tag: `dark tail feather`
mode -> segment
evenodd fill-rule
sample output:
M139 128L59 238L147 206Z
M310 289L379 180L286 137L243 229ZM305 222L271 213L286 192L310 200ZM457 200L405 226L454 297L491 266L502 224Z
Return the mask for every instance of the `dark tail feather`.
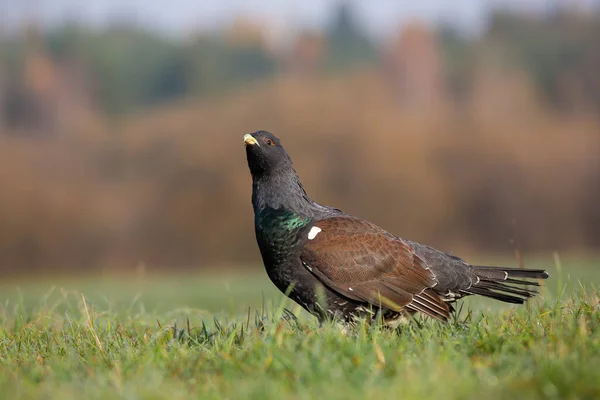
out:
M525 299L520 297L509 295L502 293L492 291L486 288L482 288L474 286L463 292L470 294L480 295L505 302L509 303L518 304L524 304Z
M523 286L539 286L538 282L512 278L539 279L547 279L549 276L546 271L537 269L505 268L482 266L473 266L475 274L479 277L479 281L470 288L464 291L467 293L480 295L509 303L522 304L529 298L533 297L538 292Z
M483 266L473 266L474 272L481 278L504 281L509 278L517 278L540 279L547 279L549 276L545 270L537 269L506 268Z
M503 282L508 283L523 285L536 286L540 286L540 284L539 283L535 281L530 281L520 280L508 278Z
M532 297L539 292L534 290L525 288L514 287L500 283L481 280L476 286L493 290L499 291L524 297L525 298Z

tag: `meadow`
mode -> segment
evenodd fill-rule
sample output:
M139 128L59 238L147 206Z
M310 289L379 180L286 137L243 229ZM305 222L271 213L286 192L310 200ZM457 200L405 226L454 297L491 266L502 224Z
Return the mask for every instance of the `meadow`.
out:
M428 399L512 398L577 399L600 398L600 293L594 284L600 281L599 259L555 259L551 257L531 263L527 267L547 266L551 276L538 297L525 306L518 307L476 299L465 301L456 318L446 325L420 317L395 331L359 324L344 333L336 324L319 325L317 321L279 294L259 267L242 272L158 276L48 277L35 280L12 279L0 282L0 399L169 399L212 398L259 399L282 398L305 399L320 398L343 399L361 398Z

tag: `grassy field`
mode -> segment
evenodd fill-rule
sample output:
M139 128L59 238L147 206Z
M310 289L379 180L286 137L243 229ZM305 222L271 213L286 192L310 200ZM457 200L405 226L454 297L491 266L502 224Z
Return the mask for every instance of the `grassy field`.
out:
M344 334L335 324L322 326L276 292L262 272L230 275L46 280L35 282L8 282L0 283L0 399L94 399L287 398L302 399L319 398L464 399L541 398L574 399L600 398L600 294L593 285L600 280L600 262L564 260L562 268L550 264L552 278L542 290L541 296L523 308L470 299L457 318L448 324L418 319L396 331L360 325Z

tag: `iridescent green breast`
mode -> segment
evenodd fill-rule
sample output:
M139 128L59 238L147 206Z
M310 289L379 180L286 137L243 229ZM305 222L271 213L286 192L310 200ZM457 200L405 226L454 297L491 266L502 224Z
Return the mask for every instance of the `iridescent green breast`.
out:
M291 256L295 253L300 238L299 234L303 229L307 225L311 222L311 218L293 213L284 209L273 209L268 207L255 214L255 228L257 240L264 261L267 268L274 267L283 263Z

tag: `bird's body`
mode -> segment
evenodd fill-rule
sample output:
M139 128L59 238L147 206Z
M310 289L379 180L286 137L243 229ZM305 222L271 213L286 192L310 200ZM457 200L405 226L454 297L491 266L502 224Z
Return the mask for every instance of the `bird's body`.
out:
M452 310L451 303L465 296L476 294L511 303L522 303L536 292L521 285L539 285L534 281L523 281L522 278L543 279L548 277L546 271L473 266L459 258L424 245L402 239L365 220L346 214L338 209L318 204L310 199L303 188L287 154L276 137L264 130L244 137L248 161L253 180L252 202L254 210L256 238L268 276L279 289L307 310L322 319L332 317L349 320L354 317L379 311L388 323L408 314L419 312L441 320L447 320Z

